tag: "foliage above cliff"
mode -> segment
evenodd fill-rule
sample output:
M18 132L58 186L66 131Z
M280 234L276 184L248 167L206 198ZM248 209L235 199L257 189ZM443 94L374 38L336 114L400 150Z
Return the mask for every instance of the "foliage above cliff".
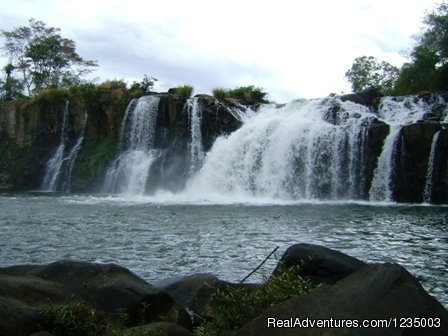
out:
M254 103L266 103L270 102L266 98L268 94L263 88L257 87L253 85L247 86L242 86L232 89L215 88L213 91L213 95L215 98L222 99L231 98L245 101L245 102L253 104Z
M409 62L404 63L400 70L386 62L377 60L371 56L362 56L355 59L351 68L345 73L346 77L351 84L354 92L358 92L371 87L377 87L384 90L386 94L404 95L413 94L423 91L448 91L448 3L441 3L436 9L426 14L423 21L425 27L421 33L416 37L416 43L408 55Z
M72 85L81 83L83 76L91 72L96 65L95 61L83 59L76 51L76 43L72 40L62 37L59 28L49 27L43 22L30 19L28 26L19 26L10 31L1 30L1 35L5 40L2 48L11 63L7 65L5 84L14 82L20 85L12 86L7 86L6 90L14 90L14 92L7 92L6 95L10 98L19 91L25 89L28 95L31 96L46 88L55 88L68 87Z

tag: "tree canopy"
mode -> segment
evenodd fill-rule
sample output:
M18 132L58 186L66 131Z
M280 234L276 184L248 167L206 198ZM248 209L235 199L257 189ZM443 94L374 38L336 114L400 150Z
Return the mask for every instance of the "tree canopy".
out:
M381 62L370 56L362 56L355 59L352 66L345 74L345 76L351 84L354 92L358 92L373 86L378 88L387 94L396 94L400 95L413 94L423 91L448 91L448 3L443 2L435 9L425 15L423 22L425 26L423 30L417 35L415 44L408 54L409 61L403 64L400 70L386 62Z
M59 28L49 27L43 22L30 19L28 26L19 26L9 31L1 30L0 34L4 39L4 43L2 47L4 54L9 60L9 64L3 69L6 73L6 78L5 82L14 80L16 85L16 90L21 87L26 90L27 94L30 96L34 95L44 88L57 88L68 87L72 85L81 83L83 76L91 72L98 65L95 61L83 59L76 51L76 43L72 40L62 37ZM10 89L3 84L5 91Z
M391 92L398 77L399 69L391 64L384 61L378 61L374 56L362 56L355 59L350 69L344 74L351 84L353 92L359 92L372 87L376 87L387 93Z

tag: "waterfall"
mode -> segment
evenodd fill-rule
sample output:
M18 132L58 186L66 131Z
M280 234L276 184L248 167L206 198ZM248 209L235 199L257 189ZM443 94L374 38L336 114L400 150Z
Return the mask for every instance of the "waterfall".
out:
M66 102L63 114L63 119L61 129L60 144L56 149L54 153L47 163L45 175L42 184L42 190L47 191L57 191L57 184L61 171L67 139L68 117L69 101Z
M429 203L431 202L434 173L434 169L436 158L436 150L438 139L441 134L440 130L434 134L432 141L430 153L428 161L428 167L426 179L426 182L423 196L424 202Z
M76 160L77 156L82 144L84 138L88 115L85 112L82 123L80 133L74 145L66 155L69 140L68 137L68 121L69 101L67 101L64 109L63 118L61 129L60 143L52 156L47 163L45 175L42 184L42 190L47 191L70 191L71 180L71 176Z
M144 193L147 182L150 167L157 157L157 152L154 148L155 129L157 118L159 101L159 97L151 96L144 96L136 100L132 100L129 104L122 122L120 133L120 146L121 152L118 157L114 160L108 169L103 186L103 192L112 193L122 193L140 195Z
M201 170L188 182L186 193L192 195L208 195L227 194L233 197L262 197L286 199L350 199L355 197L355 192L365 168L363 160L363 145L356 135L365 133L368 126L375 117L367 107L349 102L341 102L335 98L307 101L297 101L280 108L273 106L262 107L257 113L247 119L242 127L227 137L218 138L208 154ZM336 105L340 117L329 122L327 116Z
M378 160L377 168L375 170L370 190L370 201L393 201L391 184L394 176L394 164L395 150L400 133L401 128L406 125L410 124L422 119L424 115L428 112L431 107L421 99L416 99L416 97L408 96L410 97L387 97L383 98L379 107L379 117L384 121L390 125L390 129L389 134L385 140L381 154Z
M336 97L311 100L299 100L283 105L262 105L255 111L238 110L240 114L231 117L242 122L242 126L229 134L218 136L209 151L205 152L204 145L214 134L209 127L215 127L210 102L204 105L200 97L188 99L183 107L182 114L173 119L166 112L166 101L160 104L161 113L159 117L159 102L165 96L145 96L130 102L124 114L120 131L120 152L108 168L103 185L103 192L136 195L172 195L178 199L203 200L217 199L227 201L256 199L275 200L354 200L393 201L398 167L394 167L406 150L401 141L402 128L423 119L432 112L431 100L414 97L385 97L381 99L378 110Z
M191 141L189 146L190 148L190 165L189 170L190 174L195 173L202 165L205 155L202 143L202 133L201 129L202 125L202 111L197 97L190 99L186 102L188 117L190 121L190 125Z
M64 158L65 164L65 168L64 175L62 181L62 190L69 192L71 185L71 179L72 173L77 157L78 153L81 148L84 137L87 124L88 116L86 112L84 115L80 133L77 140L75 144L70 151L66 158Z

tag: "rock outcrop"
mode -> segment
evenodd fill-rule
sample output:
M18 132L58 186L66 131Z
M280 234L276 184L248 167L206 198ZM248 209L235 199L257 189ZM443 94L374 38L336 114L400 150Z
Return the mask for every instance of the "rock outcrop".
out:
M0 269L0 335L27 335L39 331L40 326L45 325L45 312L51 309L65 305L82 302L105 315L105 318L112 320L125 316L125 324L129 326L139 325L142 321L148 322L165 321L174 322L188 328L191 327L190 317L183 308L176 304L166 292L145 282L126 269L114 264L95 264L83 262L67 261L63 261L45 265L29 265L8 267Z
M296 297L274 306L238 330L236 336L266 335L264 336L285 335L398 335L446 335L448 331L448 311L443 308L441 304L425 292L417 280L402 267L395 264L368 265L331 286L324 286L305 295ZM274 327L283 322L284 326L291 321L295 322L297 317L300 321L311 320L327 320L326 328L292 326L288 328ZM438 327L426 328L406 328L400 325L406 317L411 320L436 319ZM374 319L392 323L390 327L363 328L362 324ZM357 321L349 326L341 327L342 320Z
M302 243L289 246L281 258L277 267L273 273L274 277L287 269L295 267L299 270L297 275L308 278L312 282L316 284L333 284L367 265L365 263L357 259L342 253L322 246Z
M91 328L101 327L105 321L121 323L121 327L115 330L115 335L165 334L175 336L191 335L193 318L197 331L216 332L221 335L351 335L448 335L448 311L422 288L418 280L398 264L368 264L337 251L320 246L307 244L296 244L287 249L272 276L282 280L275 285L272 278L265 284L240 284L224 282L209 274L199 274L160 281L156 287L147 283L124 268L113 264L96 264L84 262L63 261L45 265L28 265L0 268L0 335L5 336L68 334L68 329L76 316L66 307L80 305L89 309L80 316L79 324L89 321ZM289 288L283 275L287 268L299 265L303 268L298 275L321 285L301 295L295 294L279 300L278 294ZM245 313L237 309L249 310L253 307L240 307L233 311L236 316L223 313L223 298L236 305L239 300L245 300L254 293L253 305L264 304L253 319L241 320ZM242 323L238 330L212 330L213 326L229 325L223 318L233 318ZM275 304L260 297L268 294L271 299L277 299ZM324 328L310 326L318 321L325 324ZM427 327L415 327L419 323L427 323ZM376 327L367 327L366 323L376 323ZM62 307L57 316L53 314ZM91 320L97 316L102 320ZM214 296L219 290L220 296Z

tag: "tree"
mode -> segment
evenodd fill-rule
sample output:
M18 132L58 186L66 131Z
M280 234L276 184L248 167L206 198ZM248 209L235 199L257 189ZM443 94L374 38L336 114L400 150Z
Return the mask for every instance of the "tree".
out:
M11 64L7 64L3 69L6 75L5 80L0 80L0 100L4 101L8 101L23 97L22 93L24 88L21 82L11 76L12 72L15 68Z
M423 31L416 39L416 43L409 55L410 62L404 64L402 68L401 73L397 81L396 90L397 94L413 94L422 91L444 91L448 89L448 3L442 3L436 9L431 12L427 13L423 21L426 27Z
M399 73L399 69L387 62L383 61L378 61L374 56L362 56L355 59L350 69L346 71L345 76L351 84L353 92L359 92L367 89L373 87L379 88L381 90L385 93L389 93L393 90L396 79L397 80Z
M55 87L53 88L68 87L74 84L80 84L82 76L91 72L96 65L96 61L84 60L76 51L76 43L69 39L63 38L60 34L60 28L49 27L43 22L30 19L29 26L21 26L9 31L2 30L0 34L4 37L5 42L2 48L8 58L14 70L16 79L20 80L21 83L26 89L29 96L35 94L44 88Z

